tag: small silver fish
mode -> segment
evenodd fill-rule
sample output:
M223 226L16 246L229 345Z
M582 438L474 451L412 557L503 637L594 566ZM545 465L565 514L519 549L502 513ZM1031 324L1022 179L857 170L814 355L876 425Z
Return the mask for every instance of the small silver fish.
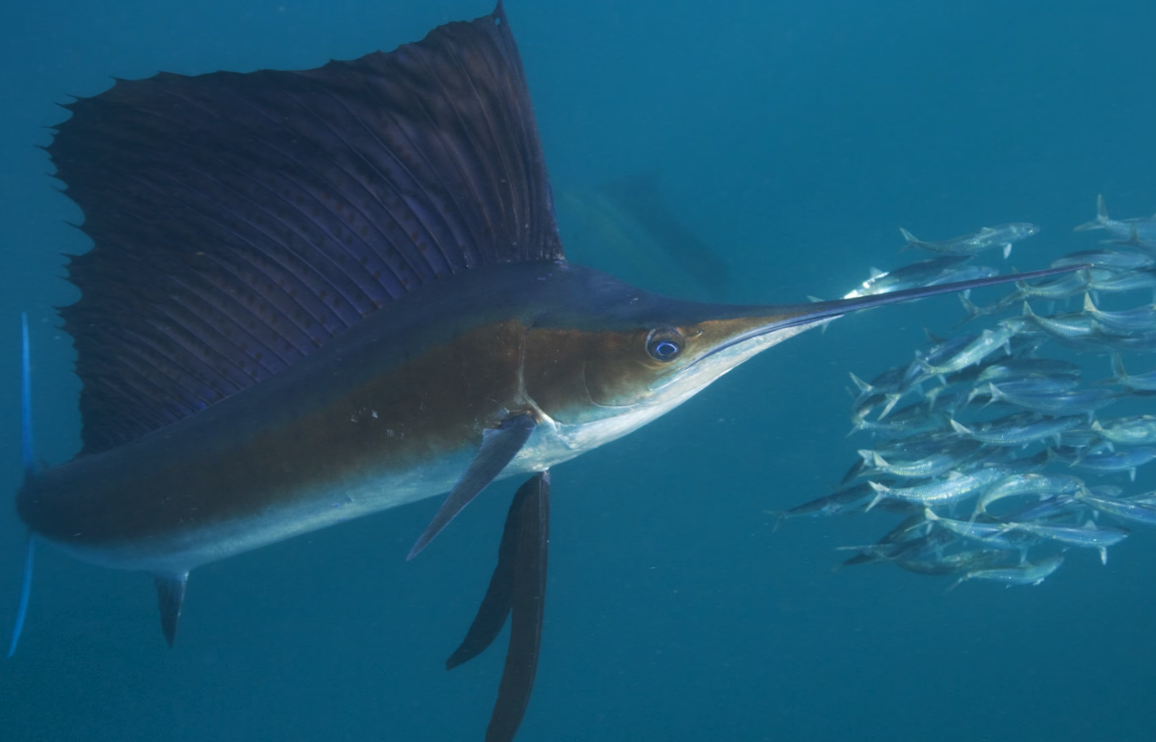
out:
M983 541L1004 536L1009 530L1004 523L994 523L957 520L937 515L928 507L924 512L925 518L930 522L966 538Z
M1136 375L1129 375L1125 369L1122 358L1119 353L1113 353L1112 360L1113 375L1110 381L1121 385L1129 389L1144 391L1156 391L1156 368Z
M1007 586L1039 585L1060 567L1064 560L1063 554L1057 554L1034 563L1026 561L1014 567L995 568L974 570L967 573L958 579L948 590L949 591L966 581L978 579L1001 583Z
M976 441L996 446L1021 446L1040 440L1053 439L1057 441L1062 433L1079 425L1083 421L1083 416L1043 417L1033 414L1034 419L1026 420L1018 414L990 422L967 427L953 419L948 420L952 427L959 434Z
M955 271L971 258L967 256L945 256L915 263L887 272L874 268L870 269L871 276L858 287L843 297L847 299L887 293L905 289L931 285L947 276L954 282Z
M1094 303L1090 294L1085 294L1083 310L1103 331L1125 334L1149 332L1156 330L1156 304L1149 304L1129 310L1113 312L1100 310Z
M975 232L942 241L921 241L905 229L899 228L906 242L904 250L921 249L948 255L974 255L993 248L1002 248L1004 259L1010 255L1013 243L1017 242L1039 233L1041 227L1028 223L1009 223L988 227L984 227Z
M1093 549L1099 552L1103 564L1107 564L1107 548L1121 542L1131 534L1129 530L1122 528L1097 526L1090 520L1082 526L1078 526L1033 522L1006 522L1003 527L1009 531L1017 530L1032 534L1040 538L1054 541L1076 547Z
M1069 377L1077 380L1081 374L1081 368L1075 364L1060 360L1044 358L1030 358L1004 359L985 366L977 378L978 382L997 381L1004 382L1023 378L1042 377Z
M1078 270L1055 279L1046 279L1034 282L1020 281L1016 283L1016 289L1011 295L1016 300L1032 297L1049 300L1063 299L1085 292L1088 287L1091 277L1088 270Z
M1085 272L1089 275L1088 290L1093 292L1116 293L1147 289L1151 290L1156 289L1156 272L1151 269L1146 269L1124 272L1109 271L1098 269L1092 269Z
M946 530L939 530L912 538L891 540L869 545L842 547L836 547L836 551L854 551L859 553L843 562L843 566L851 566L889 561L906 560L914 560L939 551L957 539L956 535Z
M874 481L867 483L878 493L866 510L870 510L884 498L892 498L914 503L927 507L951 503L971 496L980 490L1010 473L1007 468L999 466L992 466L978 469L965 474L953 471L947 478L930 480L927 482L909 487L891 487Z
M919 574L934 576L955 574L988 568L1014 557L1014 553L1001 549L981 549L964 551L920 560L895 560L895 565L906 570Z
M1150 446L1138 446L1115 452L1096 452L1079 456L1069 462L1074 467L1103 473L1128 472L1131 481L1135 481L1137 468L1156 459L1156 447ZM1066 456L1061 459L1068 460Z
M934 364L922 359L916 360L927 379L937 376L941 377L979 363L992 354L1002 349L1009 353L1007 343L1020 330L1020 325L1003 320L994 330L985 330L975 339L949 358L938 364Z
M1103 513L1107 513L1122 520L1147 525L1156 525L1156 505L1132 500L1125 500L1106 496L1102 496L1088 492L1077 496L1080 500L1095 510Z
M1150 241L1156 238L1156 216L1115 220L1111 219L1108 214L1102 194L1097 196L1097 214L1094 220L1075 227L1075 231L1105 230L1115 238L1128 244L1133 242Z
M1156 417L1150 414L1117 418L1103 421L1093 421L1091 429L1102 438L1111 442L1126 445L1133 445L1156 444Z
M1042 394L1015 394L1004 391L1002 387L989 382L988 386L992 402L1006 402L1030 410L1050 415L1063 416L1083 413L1091 421L1095 411L1115 401L1117 394L1105 389L1094 389Z
M856 507L869 501L873 496L873 491L865 482L838 491L783 511L765 510L766 514L775 516L776 522L773 530L776 531L788 519L807 516L812 517L831 516Z
M972 519L987 513L987 508L995 502L1008 497L1030 495L1044 499L1050 496L1071 495L1088 491L1083 479L1070 475L1053 475L1036 473L1013 474L989 487L977 501Z
M920 458L903 460L895 459L888 461L881 456L878 451L863 449L858 452L873 471L900 477L934 477L959 466L960 464L979 450L980 444L975 441L961 441L957 439L951 443L944 445L943 449Z
M1081 251L1068 254L1052 262L1051 267L1062 267L1086 264L1096 268L1119 271L1125 271L1136 270L1156 266L1156 256L1133 251L1121 251L1105 249Z

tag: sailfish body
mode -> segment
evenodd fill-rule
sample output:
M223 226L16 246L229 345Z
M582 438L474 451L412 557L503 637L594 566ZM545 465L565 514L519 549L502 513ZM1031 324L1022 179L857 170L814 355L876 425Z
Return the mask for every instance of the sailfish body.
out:
M367 514L449 493L410 556L414 556L495 478L529 475L511 504L494 574L475 620L449 668L482 652L512 617L510 648L487 740L513 738L532 689L542 625L551 467L631 432L682 403L734 367L784 339L852 311L952 291L1081 268L1077 266L832 302L748 307L681 301L646 292L563 259L542 155L517 50L500 6L489 16L441 27L418 43L309 71L157 77L118 84L100 96L76 101L49 150L71 197L83 208L94 250L71 259L68 275L83 297L61 313L78 350L84 449L72 462L39 470L26 452L27 475L16 504L35 541L50 542L87 561L155 575L165 635L172 643L189 571L200 565Z
M304 532L449 491L481 447L484 432L521 413L535 418L535 430L500 476L542 471L628 433L681 403L706 384L676 384L664 392L647 389L622 405L613 386L619 343L638 342L636 363L669 364L649 357L640 336L656 328L688 327L713 311L720 324L739 325L742 309L671 300L633 288L595 271L559 261L494 265L444 279L394 303L333 339L326 347L267 380L184 419L112 449L86 455L30 478L18 496L19 513L38 535L87 560L109 566L171 575ZM758 339L759 346L800 330L791 328Z

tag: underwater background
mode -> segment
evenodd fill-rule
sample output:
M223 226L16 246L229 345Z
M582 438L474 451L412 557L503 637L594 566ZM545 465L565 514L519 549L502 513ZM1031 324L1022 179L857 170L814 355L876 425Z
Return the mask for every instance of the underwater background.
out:
M850 317L786 343L737 370L674 412L625 439L555 469L547 621L537 685L518 740L1150 740L1156 645L1152 640L1154 533L1137 526L1104 567L1093 551L1075 551L1043 586L1007 589L976 581L944 595L945 582L877 565L837 571L836 546L871 542L896 521L893 515L793 520L774 533L774 511L829 493L868 438L848 438L848 371L866 378L909 359L928 329L947 334L962 314L957 300L946 297ZM1113 216L1145 216L1156 210L1152 30L1156 6L1148 2L646 2L509 0L507 11L524 61L555 192L648 174L672 211L727 263L733 278L721 300L764 303L840 297L878 268L910 263L897 227L937 240L999 222L1032 221L1044 229L999 266L1038 269L1066 252L1094 247L1097 237L1070 231L1093 217L1096 194L1103 193ZM486 588L512 483L499 483L413 563L403 557L437 506L432 499L196 569L175 650L161 639L150 577L95 568L43 547L38 556L29 621L17 656L0 664L0 738L7 740L481 740L495 694L504 652L495 649L449 674L443 669ZM478 17L492 8L476 0L209 2L50 0L0 4L0 349L0 491L19 487L19 311L30 312L37 452L50 464L68 460L80 446L73 354L52 310L77 298L63 278L63 254L86 251L79 210L58 192L44 147L69 95L97 95L116 78L311 67L416 40L439 23ZM0 509L0 617L17 602L24 530L11 508ZM560 199L559 217L572 259L613 270L617 259L583 240ZM1138 492L1156 487L1156 473L1142 469L1134 485L1125 473L1096 479ZM1107 360L1097 356L1079 361L1107 376ZM1128 361L1140 371L1156 364L1149 354ZM1125 399L1110 414L1133 414Z

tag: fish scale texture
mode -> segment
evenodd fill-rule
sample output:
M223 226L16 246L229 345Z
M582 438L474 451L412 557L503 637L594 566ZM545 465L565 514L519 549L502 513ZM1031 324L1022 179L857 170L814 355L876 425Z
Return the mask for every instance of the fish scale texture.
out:
M518 52L500 7L490 16L438 28L420 42L311 70L218 73L189 77L163 73L141 81L119 81L107 92L75 102L48 150L69 195L86 213L82 229L96 244L90 252L71 258L67 274L83 296L61 312L78 351L84 454L109 449L181 419L284 369L394 299L449 274L497 262L560 259L562 254L545 167Z

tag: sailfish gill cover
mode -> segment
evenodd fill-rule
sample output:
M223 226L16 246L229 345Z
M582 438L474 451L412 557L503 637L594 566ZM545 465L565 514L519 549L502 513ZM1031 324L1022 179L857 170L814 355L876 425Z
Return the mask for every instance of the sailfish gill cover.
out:
M281 371L393 299L449 274L488 263L562 258L543 158L518 52L500 6L491 17L441 26L420 42L307 71L220 72L192 77L163 73L141 81L118 80L106 93L67 104L74 116L60 125L49 151L69 195L86 213L82 229L96 244L90 252L70 258L69 279L82 291L80 300L62 310L64 328L76 340L85 454L106 450L178 420Z

